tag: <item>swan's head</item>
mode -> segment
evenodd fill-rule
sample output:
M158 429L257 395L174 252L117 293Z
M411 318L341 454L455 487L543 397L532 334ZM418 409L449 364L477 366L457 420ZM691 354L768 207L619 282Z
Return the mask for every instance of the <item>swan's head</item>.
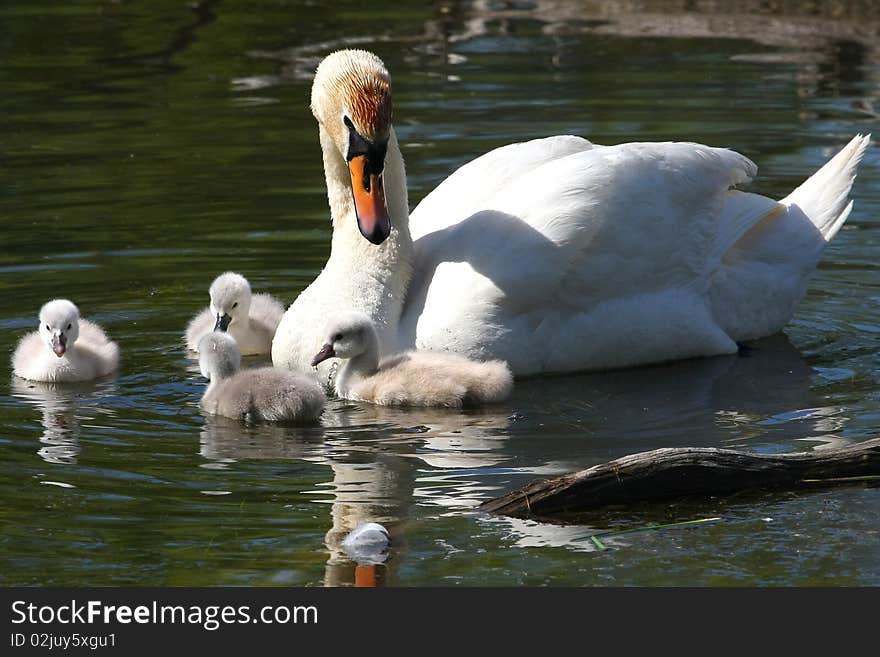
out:
M324 345L314 357L311 363L313 367L330 358L350 359L360 355L372 349L377 349L378 339L375 328L372 322L367 316L360 313L353 313L330 321L325 336Z
M227 272L217 277L210 287L210 311L216 319L214 330L226 331L230 324L248 319L252 296L251 289L247 279L237 273Z
M349 170L358 226L362 235L373 244L380 244L390 235L391 225L384 196L383 171L391 127L392 109L390 77L382 61L374 54L361 50L342 50L330 54L318 66L312 87L311 106L314 116L330 136Z
M207 379L216 381L226 378L237 372L240 367L241 359L240 351L234 338L227 333L215 331L204 335L200 340L198 345L199 353L199 363L201 374Z
M76 305L66 299L55 299L44 304L39 314L40 324L39 332L48 346L60 359L77 339L79 330L79 311Z

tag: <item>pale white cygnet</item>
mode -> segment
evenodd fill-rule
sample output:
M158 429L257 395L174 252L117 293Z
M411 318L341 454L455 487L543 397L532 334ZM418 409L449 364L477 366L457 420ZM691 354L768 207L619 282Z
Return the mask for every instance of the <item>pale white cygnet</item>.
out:
M388 530L380 524L373 522L364 522L357 527L342 541L342 546L349 557L360 565L379 564L384 563L388 557L388 548L390 544L390 536Z
M497 402L507 397L511 391L513 382L511 371L505 362L496 360L483 362L474 361L458 354L421 351L408 351L379 360L379 344L377 332L372 322L366 315L354 313L329 322L324 345L312 361L312 367L329 358L337 357L344 361L334 379L334 388L340 397L383 405L460 407L467 404Z
M234 272L226 272L217 277L209 287L210 305L190 321L186 333L187 349L198 352L199 340L205 335L215 330L228 331L235 339L241 354L246 355L270 354L273 336L284 312L284 307L277 299L267 294L252 294L250 285L246 278Z
M242 420L255 421L285 421L306 423L316 421L321 414L326 400L324 392L314 380L294 373L269 366L240 370L241 355L234 339L230 334L214 330L199 341L199 361L201 372L210 382L200 402L202 409L209 413Z
M55 299L43 305L39 314L39 327L37 331L27 334L21 339L12 356L13 371L15 375L28 380L46 382L66 382L89 381L109 374L117 369L119 361L119 347L108 339L101 327L80 317L78 307L67 299Z

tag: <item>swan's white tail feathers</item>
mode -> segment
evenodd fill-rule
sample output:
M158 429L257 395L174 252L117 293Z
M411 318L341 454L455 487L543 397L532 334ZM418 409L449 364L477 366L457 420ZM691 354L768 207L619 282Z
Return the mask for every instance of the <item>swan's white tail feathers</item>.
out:
M797 205L816 227L826 243L830 241L843 224L852 208L852 202L848 201L850 191L856 176L856 171L872 136L858 134L843 149L814 174L780 202L790 206Z
M826 241L830 241L843 225L849 216L853 208L854 202L850 200L842 212L838 216L832 224L823 234Z

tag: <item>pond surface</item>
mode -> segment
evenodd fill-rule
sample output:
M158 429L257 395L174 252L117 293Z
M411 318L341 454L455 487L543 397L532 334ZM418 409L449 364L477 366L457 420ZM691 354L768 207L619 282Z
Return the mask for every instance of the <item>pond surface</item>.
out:
M834 17L817 13L708 15L682 9L695 3L628 3L632 14L605 3L406 2L366 11L361 3L45 1L13 0L0 6L0 114L3 118L0 245L0 585L352 585L356 569L339 542L359 522L372 519L390 527L395 546L377 578L386 585L880 585L880 488L862 486L604 511L565 526L482 515L475 505L525 482L661 446L724 446L771 452L812 450L874 437L880 414L880 147L869 149L853 191L856 209L825 255L786 333L755 345L745 354L618 372L522 381L504 405L468 412L388 410L334 400L318 428L251 427L204 417L196 405L206 385L180 341L188 319L208 302L207 285L223 270L245 273L255 288L290 302L319 272L328 254L330 229L316 125L308 109L310 73L329 50L356 44L379 53L394 76L396 126L403 146L414 204L459 165L499 144L557 133L579 134L599 143L677 139L735 148L761 167L751 190L782 198L858 132L880 134L880 18L871 3L836 3ZM12 378L7 358L21 335L35 328L39 305L52 297L71 297L122 346L121 374L108 381L53 389ZM605 536L599 551L591 534L708 517L721 520L686 528Z

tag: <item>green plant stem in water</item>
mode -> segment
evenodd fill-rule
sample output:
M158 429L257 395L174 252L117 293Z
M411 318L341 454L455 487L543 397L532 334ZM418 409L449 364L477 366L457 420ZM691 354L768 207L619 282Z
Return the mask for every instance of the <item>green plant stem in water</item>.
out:
M683 527L711 522L720 521L721 517L710 517L693 520L664 524L647 526L623 530L611 530L592 535L589 538L600 551L608 548L600 539L600 537L615 536L646 531L653 531L665 529Z

